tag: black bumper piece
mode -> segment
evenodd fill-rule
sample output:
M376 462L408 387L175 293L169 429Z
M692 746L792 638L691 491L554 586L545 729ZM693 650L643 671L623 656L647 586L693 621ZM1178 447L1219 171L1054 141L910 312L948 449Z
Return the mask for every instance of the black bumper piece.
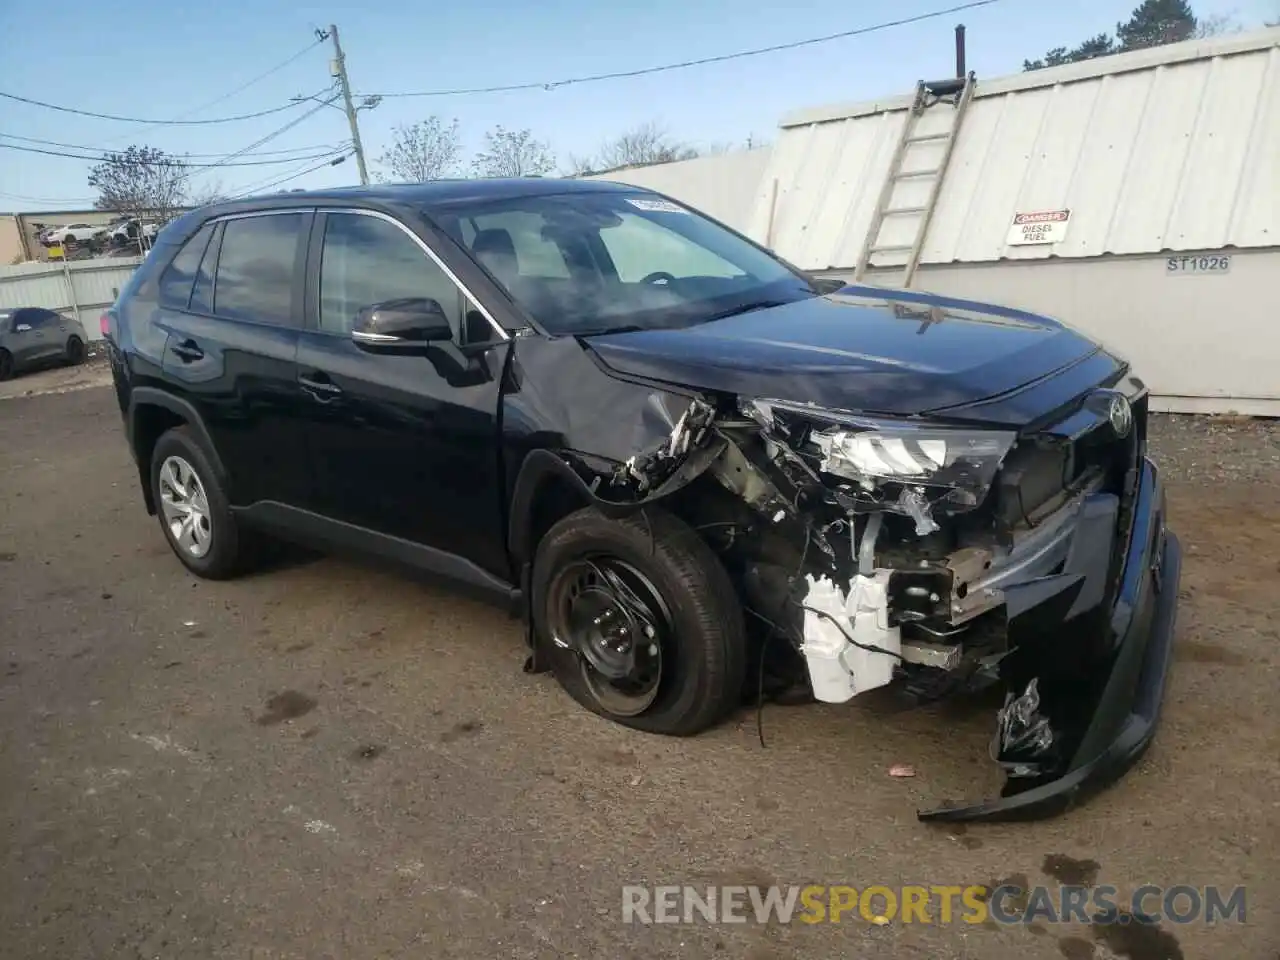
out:
M1145 460L1136 497L1130 540L1109 626L1116 641L1107 676L1089 721L1069 762L1055 779L1020 789L1012 777L1000 798L965 806L949 807L918 813L920 821L951 822L1034 820L1057 815L1118 779L1138 761L1154 737L1172 656L1181 565L1181 548L1177 537L1165 529L1165 495L1155 465Z

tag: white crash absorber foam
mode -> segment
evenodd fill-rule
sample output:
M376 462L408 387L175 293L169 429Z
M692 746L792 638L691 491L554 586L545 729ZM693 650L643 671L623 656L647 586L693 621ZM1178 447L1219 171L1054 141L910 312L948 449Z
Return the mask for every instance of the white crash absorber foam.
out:
M885 571L872 577L856 575L847 594L827 578L807 578L809 590L803 602L805 607L803 651L815 698L824 702L844 702L861 693L887 684L892 680L894 667L900 660L901 640L899 627L888 627L887 588L889 573Z

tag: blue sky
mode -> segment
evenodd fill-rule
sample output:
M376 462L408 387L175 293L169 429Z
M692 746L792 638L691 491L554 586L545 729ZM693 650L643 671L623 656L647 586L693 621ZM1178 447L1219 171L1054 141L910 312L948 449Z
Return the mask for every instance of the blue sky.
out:
M327 86L329 44L313 49L282 70L203 111L189 113L287 59L310 42L314 28L337 22L356 94L499 85L639 68L827 34L946 8L961 0L899 0L891 4L836 0L750 5L722 0L658 0L616 6L592 0L489 0L429 4L223 0L216 3L96 3L0 3L0 90L90 111L140 117L204 119L268 109ZM953 61L952 25L963 21L968 27L969 65L981 78L1016 72L1024 59L1107 30L1126 17L1137 0L999 0L991 6L874 34L784 52L642 77L544 90L456 97L386 99L375 109L360 113L361 131L372 170L394 127L435 114L460 121L467 158L490 127L529 128L561 157L592 152L604 139L651 120L692 145L771 138L779 117L797 108L908 91L919 78L948 74ZM211 158L242 149L302 113L302 109L221 125L159 128L73 116L0 99L0 144L6 134L117 150L134 142ZM92 205L87 162L0 149L0 211ZM259 149L277 150L342 143L349 135L343 113L326 107ZM1198 16L1229 15L1247 29L1280 14L1279 0L1191 0ZM218 180L226 191L240 190L313 165L294 163L221 169L193 177L196 187ZM321 187L357 181L352 160L288 182L287 187Z

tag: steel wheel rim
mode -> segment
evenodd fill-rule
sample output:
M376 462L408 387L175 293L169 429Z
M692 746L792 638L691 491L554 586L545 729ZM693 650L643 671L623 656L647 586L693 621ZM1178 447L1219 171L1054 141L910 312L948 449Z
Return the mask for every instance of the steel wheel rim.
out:
M196 559L203 558L212 547L212 528L207 497L201 481L191 464L181 456L174 455L165 459L159 471L160 505L166 529L176 549Z
M622 717L636 717L651 707L659 695L664 663L663 648L670 638L670 613L657 588L648 577L626 562L610 555L594 555L569 563L554 576L548 592L548 623L553 642L576 655L581 675L591 695L605 712Z

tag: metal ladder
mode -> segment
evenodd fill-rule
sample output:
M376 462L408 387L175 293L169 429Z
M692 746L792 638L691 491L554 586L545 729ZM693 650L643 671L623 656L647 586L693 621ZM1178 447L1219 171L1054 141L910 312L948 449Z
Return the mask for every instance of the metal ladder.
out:
M883 279L886 286L908 287L916 270L931 220L959 130L976 86L974 73L942 81L920 81L894 153L855 270L855 283L863 280L869 268L897 267L903 271L896 281L887 276ZM942 102L954 107L945 127L921 132L922 122L932 107ZM930 153L936 160L923 166L909 166L907 160ZM905 261L871 264L874 257L890 254L906 257Z

